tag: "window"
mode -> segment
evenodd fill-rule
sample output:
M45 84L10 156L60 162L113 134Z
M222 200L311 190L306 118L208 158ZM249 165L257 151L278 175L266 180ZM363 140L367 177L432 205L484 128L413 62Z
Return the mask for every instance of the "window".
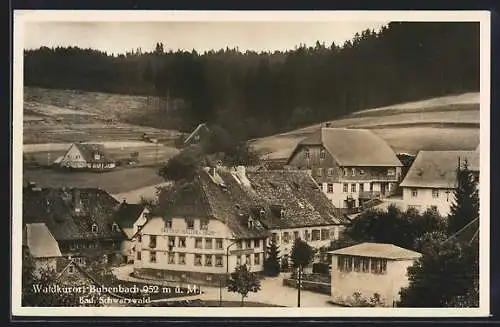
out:
M212 266L212 255L205 255L205 266Z
M194 220L192 219L186 219L187 230L188 229L194 229Z
M333 193L333 185L332 183L328 183L327 186L327 193Z
M308 149L305 149L304 153L304 157L307 159L311 158L310 157L310 153Z
M349 184L345 183L343 185L343 191L344 193L348 192L348 185Z
M353 258L350 256L346 256L344 263L344 270L348 272L352 271L352 264Z
M347 168L344 168L343 171L344 176L347 176L348 175L348 171Z
M378 259L372 258L371 261L371 272L375 274L385 274L387 269L387 260L385 259Z
M260 248L261 244L261 240L259 238L258 240L254 240L254 247L256 248Z
M333 170L334 172L333 168L328 168L328 176L333 176Z
M389 168L387 172L387 175L390 176L394 176L396 175L395 170L396 169L390 168Z
M439 196L439 190L432 190L432 197L434 198L438 198Z
M73 274L74 272L74 268L71 264L68 268L68 273Z
M320 240L320 230L312 230L312 241L315 241Z
M216 247L217 249L221 249L223 248L223 244L222 239L216 239Z
M139 251L136 253L136 257L138 261L141 261L141 251Z
M242 249L242 241L238 241L237 244L237 249Z
M359 173L360 175L364 175L364 170L363 169L359 169Z
M356 184L354 183L352 184L351 185L351 192L356 192Z
M150 235L149 246L151 248L156 248L156 235Z
M289 233L287 232L283 232L283 242L285 243L289 243Z
M362 192L364 191L364 185L365 184L361 183L359 185L359 191Z
M298 231L294 231L293 234L294 236L294 240L297 240L299 237L299 232Z
M354 176L355 176L356 171L355 168L352 168L351 171L351 175Z
M185 253L179 253L179 258L178 256L179 261L178 259L180 265L185 265L186 261L185 260Z
M411 192L411 196L413 197L417 197L418 195L418 190L416 189L412 189Z
M202 249L202 243L203 239L201 238L196 238L195 241L195 248L200 249Z
M246 248L248 249L252 248L251 244L251 240L247 240L246 243Z
M171 236L169 237L168 238L168 243L169 247L175 247L175 237Z
M277 233L273 233L272 232L271 237L275 242L278 242L278 238Z
M119 231L119 226L115 223L113 223L112 226L112 231L115 232Z
M208 230L208 220L206 219L202 219L200 222L200 229L204 230Z
M140 234L138 234L137 239L137 240L140 244L142 241L142 235Z
M323 149L321 149L320 152L320 159L325 159L326 157L326 151Z
M98 231L98 226L96 224L92 224L92 225L91 229L93 233L99 232Z
M156 263L156 253L155 251L151 251L150 254L150 262L152 263Z
M250 266L251 264L251 256L252 255L249 254L245 255L245 261L246 265Z
M437 206L435 205L431 205L430 208L431 210L436 211L438 210Z
M323 172L323 169L321 168L317 168L317 176L322 176Z
M218 267L223 267L223 257L219 255L218 255L216 256L215 257L215 266Z
M168 264L175 264L175 253L169 253L168 256Z
M202 256L199 254L195 254L194 259L194 265L197 266L201 266L202 264Z
M205 249L212 249L212 244L213 246L212 242L213 243L211 238L206 238L205 241Z
M367 273L370 271L370 259L368 258L362 258L362 272Z
M85 258L81 257L78 258L78 263L82 264L83 266L85 263Z
M172 220L170 219L166 220L165 221L165 228L172 228Z
M237 256L237 263L236 261L237 266L241 265L241 257L239 256Z
M322 229L321 232L321 240L328 240L329 238L329 230L327 229Z
M184 237L179 237L179 248L186 248L186 238Z
M305 237L306 241L310 241L311 239L311 235L309 231L307 229L305 232Z
M362 261L360 257L354 257L353 260L353 270L356 272L360 272L361 270L361 261Z
M258 253L254 254L254 265L260 265L260 255L261 254Z

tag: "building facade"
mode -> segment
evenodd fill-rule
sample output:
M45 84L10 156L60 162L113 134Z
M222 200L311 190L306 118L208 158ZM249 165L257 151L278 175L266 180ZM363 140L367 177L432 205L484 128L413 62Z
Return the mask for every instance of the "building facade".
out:
M115 160L111 158L102 145L97 144L75 143L74 142L59 161L59 167L63 168L77 170L81 170L102 171L114 169L116 166Z
M325 127L300 142L292 153L287 162L287 166L309 171L327 197L337 208L350 209L362 208L370 204L372 200L386 197L394 193L401 178L401 163L392 149L380 138L368 130Z
M422 254L390 244L368 243L360 244L332 251L331 293L333 302L346 305L355 305L355 296L356 292L361 298L368 300L378 294L381 302L381 305L391 307L399 300L399 291L404 287L408 286L407 268L411 266Z
M457 179L457 168L467 160L468 168L472 173L475 180L479 183L479 153L475 151L420 151L418 154L400 186L403 192L402 201L395 201L395 203L407 208L412 207L420 211L424 211L429 208L434 207L442 216L446 216L450 213L450 208L454 200L454 191L456 187Z
M124 199L115 212L115 220L118 225L127 238L121 243L121 253L125 256L124 261L130 263L134 261L133 239L141 227L142 228L150 217L150 210L141 204L129 203Z

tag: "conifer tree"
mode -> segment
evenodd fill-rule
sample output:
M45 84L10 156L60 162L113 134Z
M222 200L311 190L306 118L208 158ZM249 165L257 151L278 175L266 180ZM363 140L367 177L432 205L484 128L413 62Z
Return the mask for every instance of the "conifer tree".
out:
M269 245L267 248L266 258L264 262L264 269L265 273L269 276L278 276L280 273L280 252L278 246L274 237L272 237Z

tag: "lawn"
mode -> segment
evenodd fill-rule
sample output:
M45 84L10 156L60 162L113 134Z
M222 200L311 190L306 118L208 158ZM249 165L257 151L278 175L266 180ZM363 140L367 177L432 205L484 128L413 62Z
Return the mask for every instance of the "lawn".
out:
M112 194L132 191L143 187L163 183L165 182L163 178L158 176L155 168L147 167L137 167L135 168L117 169L112 171L99 173L91 172L71 172L57 171L49 169L43 169L25 170L23 173L23 182L25 186L28 181L34 181L41 187L78 187L82 188L91 187L100 188Z

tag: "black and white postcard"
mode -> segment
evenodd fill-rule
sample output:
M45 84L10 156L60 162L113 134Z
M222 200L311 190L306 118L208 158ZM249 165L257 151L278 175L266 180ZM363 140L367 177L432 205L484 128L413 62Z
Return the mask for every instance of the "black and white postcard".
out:
M487 316L489 312L489 197L490 15L481 11L212 12L192 11L45 11L14 11L12 265L12 314L22 316L156 316L160 317L229 316L242 317Z

